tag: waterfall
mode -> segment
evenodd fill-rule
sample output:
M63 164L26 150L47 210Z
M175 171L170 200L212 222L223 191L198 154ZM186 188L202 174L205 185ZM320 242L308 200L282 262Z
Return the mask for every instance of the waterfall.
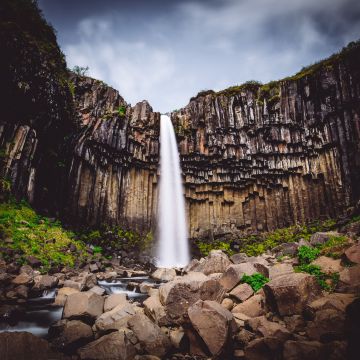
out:
M187 265L189 261L189 251L187 235L187 229L185 217L185 206L181 176L181 171L179 157L174 129L169 116L165 115L161 115L160 138L160 178L158 218L158 230L159 238L158 240L157 267L181 267Z

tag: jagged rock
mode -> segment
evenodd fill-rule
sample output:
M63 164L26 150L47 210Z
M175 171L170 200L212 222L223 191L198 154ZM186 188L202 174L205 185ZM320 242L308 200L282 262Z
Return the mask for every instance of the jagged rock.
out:
M304 316L298 315L294 315L292 316L285 316L283 319L286 325L286 327L290 332L295 333L303 332L306 326L306 322L303 317Z
M55 300L53 304L56 306L64 306L66 302L67 297L72 294L80 292L78 291L80 290L69 287L64 287L59 289L55 298Z
M220 284L215 280L211 279L202 273L196 272L190 272L190 273L180 278L178 278L163 285L159 289L160 302L161 302L165 308L165 312L171 321L177 324L181 324L187 321L187 309L198 300L215 300L219 302L222 300L224 294L224 290Z
M79 347L84 345L89 342L93 339L93 332L90 326L78 320L70 320L63 319L50 326L49 332L49 336L51 340L52 346L60 350L66 351L75 349Z
M254 294L254 292L250 285L249 286L246 282L235 287L230 293L230 295L239 301L244 302Z
M92 292L88 291L89 292L80 292L71 294L67 296L64 308L63 314L63 318L72 319L78 319L86 321L90 321L94 320L103 313L104 298Z
M286 256L284 255L292 256L296 255L299 245L298 243L294 242L290 242L288 243L284 243L272 248L272 252L278 256Z
M222 276L219 281L220 283L226 291L228 291L234 288L240 281L245 274L247 275L251 275L257 272L256 268L250 263L240 263L242 264L233 265L229 266Z
M267 320L265 316L251 318L245 321L245 324L247 328L262 335L264 337L274 337L281 340L281 341L285 341L291 338L290 332L283 326L275 322L270 322L272 321Z
M330 232L317 232L312 235L310 239L310 244L314 246L318 245L322 245L332 238L331 237L337 236L341 236L341 234L332 231Z
M345 255L348 260L353 263L360 264L360 243L358 243L354 245L345 250Z
M133 360L136 354L136 350L134 346L129 339L126 331L119 331L121 330L103 336L96 340L79 349L78 352L80 359L93 360Z
M256 317L260 316L264 314L264 308L263 299L262 295L258 294L256 294L247 300L240 304L239 304L232 309L232 313L240 313L244 314L249 317Z
M323 342L327 342L335 340L342 340L345 336L345 314L336 310L332 309L324 309L316 312L315 318L312 322L308 323L306 331L309 338L315 340Z
M318 284L316 278L310 275L302 273L295 273L287 275L281 276L274 279L264 285L264 289L267 305L272 308L272 310L278 313L282 316L287 315L301 314L306 304L312 301L321 294L321 289Z
M235 339L243 348L247 346L249 342L253 340L255 338L255 334L243 328L238 332L238 333L235 338Z
M324 345L317 341L300 341L288 340L284 345L283 355L284 359L289 360L325 360Z
M33 334L26 332L4 332L0 334L0 341L1 359L4 360L50 360L48 359L58 360L66 358L61 354L54 352L50 347L49 343L45 340L35 336Z
M278 263L280 264L275 264L271 267L269 269L269 279L275 279L275 278L280 276L287 275L294 273L294 270L291 264L285 263Z
M330 274L341 272L343 270L343 266L341 266L341 260L339 259L333 259L325 256L321 256L315 260L310 264L314 265L319 266L323 272Z
M142 314L137 314L128 320L128 324L129 328L133 331L142 347L148 354L155 355L161 357L167 353L170 348L171 344L169 338L161 331L160 327L153 323L149 318Z
M245 358L248 360L275 360L280 358L282 350L282 342L278 339L274 337L265 337L261 338L255 339L249 342L245 349Z
M169 281L173 280L176 276L176 272L175 269L171 268L160 268L156 270L151 276L154 280L161 281Z
M235 329L235 326L232 314L216 302L207 300L205 301L200 300L188 308L188 314L191 322L196 331L201 337L207 346L210 352L214 356L218 356L225 351L229 351L228 344L229 339L232 333Z
M248 262L249 257L244 253L236 253L231 256L230 259L234 264L238 264L246 262Z
M164 326L169 325L171 324L171 320L168 316L165 310L165 307L161 304L159 296L159 292L156 292L148 298L143 302L145 314L151 318L154 322L160 326Z
M96 285L97 286L92 287L89 291L101 296L105 294L105 290L102 288Z
M351 267L346 267L339 273L340 277L339 275L340 284L342 284L346 291L355 292L359 291L360 287L360 265L356 265Z
M127 300L126 294L122 293L118 293L120 294L112 294L106 297L104 303L104 312L106 312L110 311L119 305L124 305L128 303Z
M11 282L15 285L31 285L33 282L33 277L24 272L14 278Z
M58 279L56 277L48 275L39 275L34 277L34 284L32 288L32 291L41 291L55 287L58 283Z
M206 258L202 258L199 262L193 264L190 271L201 272L205 274L205 275L209 275L213 273L222 273L232 264L227 255L220 250L211 250L209 254Z

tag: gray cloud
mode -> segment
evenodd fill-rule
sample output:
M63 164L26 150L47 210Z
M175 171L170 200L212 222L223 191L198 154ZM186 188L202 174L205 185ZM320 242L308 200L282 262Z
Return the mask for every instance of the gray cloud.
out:
M349 42L358 38L360 33L360 2L356 0L240 0L183 1L113 0L97 1L41 0L40 6L58 31L59 41L67 57L69 68L75 65L90 66L90 76L98 78L118 89L125 99L133 104L147 98L155 109L163 112L184 106L190 97L202 89L211 88L217 90L252 79L264 82L293 74L303 66L325 57L338 50Z

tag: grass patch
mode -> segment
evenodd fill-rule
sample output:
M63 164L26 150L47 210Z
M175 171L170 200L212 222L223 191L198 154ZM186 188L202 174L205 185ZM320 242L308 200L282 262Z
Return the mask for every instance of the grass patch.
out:
M320 254L320 250L316 248L312 248L307 246L301 246L298 250L298 257L301 264L308 264L315 260Z
M256 292L262 288L269 280L268 278L259 273L254 273L254 274L249 276L249 275L244 274L241 280L242 283L246 283L250 285L254 291L255 292Z
M16 202L0 203L0 246L4 249L8 249L12 250L8 255L6 251L3 252L3 257L7 260L11 261L13 256L17 255L18 262L21 264L27 263L27 256L35 256L42 264L40 271L47 272L52 266L68 266L73 267L77 261L85 260L87 256L84 243L75 239L75 235L71 232L63 229L59 221L53 221L48 218L38 215L26 202L14 203ZM70 251L70 246L75 247L75 251Z
M221 250L227 254L229 256L233 255L235 253L234 252L231 248L231 244L229 243L224 242L220 241L216 241L211 243L202 242L200 241L196 243L196 244L202 256L207 256L213 250Z

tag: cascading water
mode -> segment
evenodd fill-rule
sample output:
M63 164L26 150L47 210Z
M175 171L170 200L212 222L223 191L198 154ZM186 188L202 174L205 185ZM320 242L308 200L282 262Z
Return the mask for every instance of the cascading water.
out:
M187 265L189 261L189 249L187 235L185 215L185 205L181 177L181 171L178 150L174 130L169 116L165 115L161 115L160 138L160 178L158 218L158 228L159 238L157 259L158 257L157 267L181 267Z

